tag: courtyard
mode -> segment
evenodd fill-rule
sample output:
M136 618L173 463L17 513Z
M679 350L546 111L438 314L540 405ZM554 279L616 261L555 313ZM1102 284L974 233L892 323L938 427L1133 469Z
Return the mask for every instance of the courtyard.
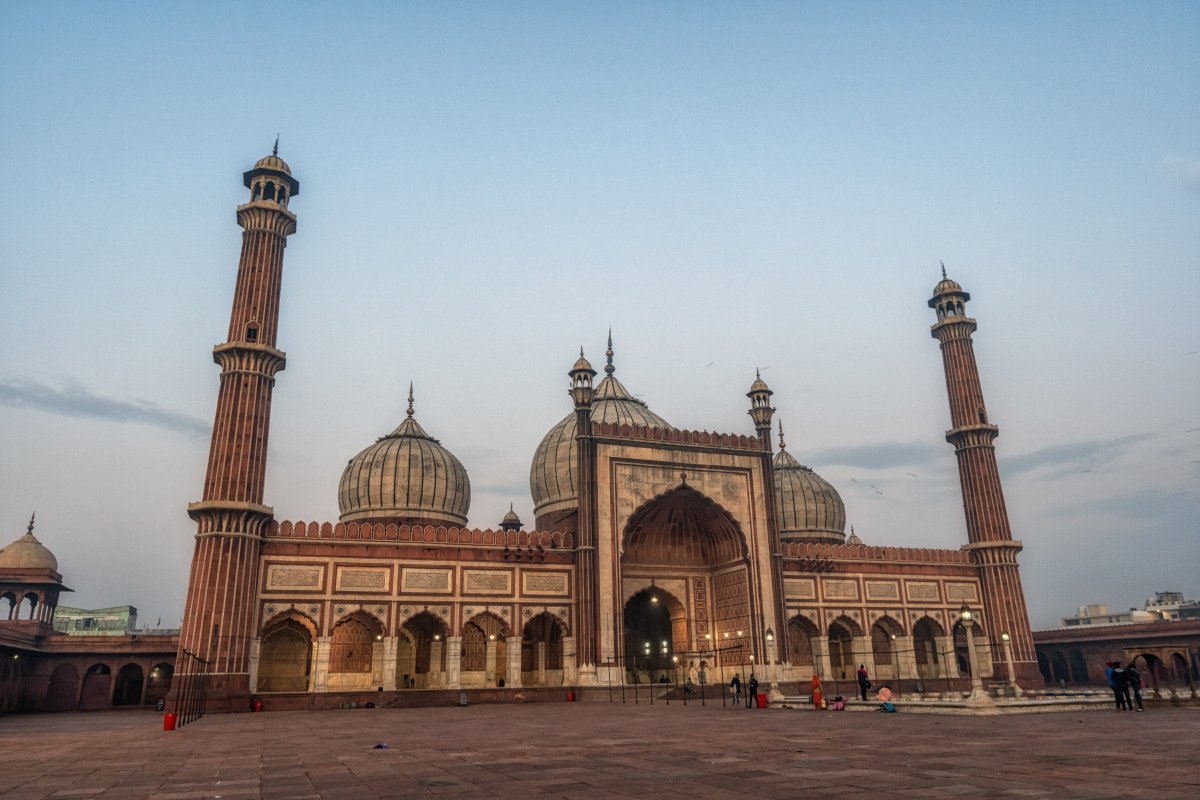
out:
M160 800L321 798L328 800L423 797L703 798L898 797L1194 798L1200 795L1200 775L1193 766L1200 734L1200 710L1184 708L1125 715L1107 711L990 717L736 709L660 702L654 705L609 703L482 705L460 708L368 709L209 716L175 732L162 732L160 715L143 711L15 716L0 719L0 796L10 800L45 798L153 798Z

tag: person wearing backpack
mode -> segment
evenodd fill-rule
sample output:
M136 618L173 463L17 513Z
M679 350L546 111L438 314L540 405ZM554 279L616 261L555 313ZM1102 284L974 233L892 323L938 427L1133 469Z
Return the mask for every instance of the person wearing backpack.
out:
M862 701L867 701L867 693L871 686L868 674L864 664L860 664L857 674L857 680L859 687Z

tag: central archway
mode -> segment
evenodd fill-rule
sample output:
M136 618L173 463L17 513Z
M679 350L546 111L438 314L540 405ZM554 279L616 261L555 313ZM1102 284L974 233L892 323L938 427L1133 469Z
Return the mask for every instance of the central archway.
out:
M627 681L680 679L670 673L677 667L683 671L707 659L730 665L728 670L709 677L710 682L725 681L743 660L730 654L752 654L754 641L752 597L747 542L737 521L726 509L685 483L646 502L631 515L623 530L620 560L625 602L620 608L618 652L623 658ZM727 653L724 660L717 651Z

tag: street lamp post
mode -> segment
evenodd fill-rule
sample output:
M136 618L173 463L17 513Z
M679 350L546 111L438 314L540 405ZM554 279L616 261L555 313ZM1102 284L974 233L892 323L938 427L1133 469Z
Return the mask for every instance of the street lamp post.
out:
M975 705L985 705L993 703L991 697L984 691L979 669L978 661L973 632L974 620L972 610L964 603L960 610L960 618L963 624L967 642L968 652L968 662L971 675L971 682L972 688L967 700L968 704Z
M1014 693L1014 697L1019 699L1023 696L1023 692L1021 688L1015 680L1012 658L1011 639L1010 635L1005 631L1001 636L1004 651L1008 681Z

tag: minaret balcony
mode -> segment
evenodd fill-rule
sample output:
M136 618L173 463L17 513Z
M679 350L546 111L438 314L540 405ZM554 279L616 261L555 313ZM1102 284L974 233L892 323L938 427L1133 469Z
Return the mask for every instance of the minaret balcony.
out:
M286 367L286 356L284 352L265 344L244 342L227 342L213 347L213 361L221 366L223 372L237 372L260 375L271 378Z

